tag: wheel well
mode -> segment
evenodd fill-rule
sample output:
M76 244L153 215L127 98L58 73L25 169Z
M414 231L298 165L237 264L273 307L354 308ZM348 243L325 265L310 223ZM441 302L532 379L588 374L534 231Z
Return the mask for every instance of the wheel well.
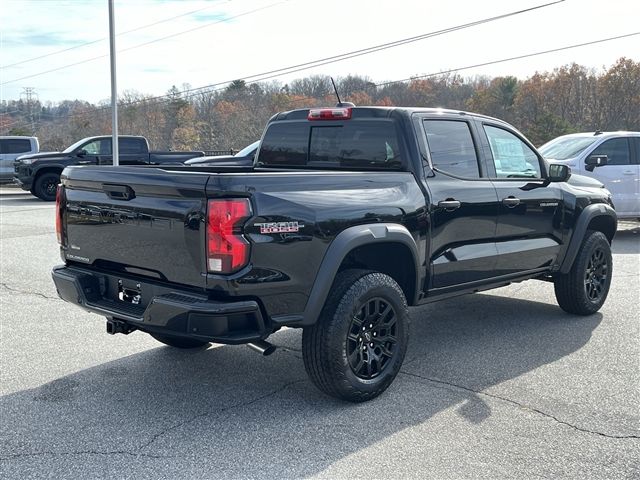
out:
M43 174L50 173L56 173L59 175L61 174L63 169L62 169L58 167L47 167L41 169L37 172L35 178L34 176L33 185Z
M396 281L403 291L409 305L414 304L416 288L416 272L415 261L408 247L401 243L393 242L380 243L370 244L358 247L348 253L340 265L339 271L351 268L363 268L377 271L388 275Z
M588 230L594 230L602 232L607 238L610 244L611 243L615 234L616 230L616 222L614 218L608 215L600 215L593 218L589 223L587 227Z

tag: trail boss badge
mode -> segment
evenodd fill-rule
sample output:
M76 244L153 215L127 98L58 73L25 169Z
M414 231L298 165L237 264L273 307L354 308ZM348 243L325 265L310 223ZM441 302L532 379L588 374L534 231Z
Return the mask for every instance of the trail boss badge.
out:
M253 225L260 227L260 234L281 233L298 233L300 228L304 228L304 225L300 225L296 220L292 222L279 222L257 223Z

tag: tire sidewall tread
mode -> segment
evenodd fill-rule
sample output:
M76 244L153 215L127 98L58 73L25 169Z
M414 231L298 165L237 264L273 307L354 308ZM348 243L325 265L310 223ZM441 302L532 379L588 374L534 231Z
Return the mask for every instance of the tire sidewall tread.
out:
M400 369L407 348L409 331L409 314L406 300L400 287L392 278L382 273L365 270L346 270L338 273L317 323L303 331L303 357L306 369L313 383L322 391L329 395L354 402L362 402L378 396L390 385ZM357 377L349 365L346 355L346 338L353 314L361 303L372 297L380 297L391 303L396 313L398 330L396 350L390 364L375 378L368 380Z
M605 302L610 288L613 271L613 261L609 242L607 238L602 232L588 229L569 273L557 276L554 280L554 289L557 301L561 308L567 312L579 315L590 315L597 312ZM584 274L590 258L594 250L601 246L605 253L608 266L607 278L601 298L597 302L593 302L587 297L584 287Z

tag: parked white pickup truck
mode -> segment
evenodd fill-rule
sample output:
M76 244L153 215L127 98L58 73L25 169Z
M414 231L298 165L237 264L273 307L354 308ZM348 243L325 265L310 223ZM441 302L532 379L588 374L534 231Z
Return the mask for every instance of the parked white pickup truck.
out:
M595 178L603 183L612 194L616 212L619 218L640 218L640 132L598 132L580 133L561 136L550 141L540 147L539 152L551 163L560 163L567 164L573 172Z
M17 136L0 136L0 183L13 183L14 161L19 156L30 154L34 154L39 152L39 143L37 137Z

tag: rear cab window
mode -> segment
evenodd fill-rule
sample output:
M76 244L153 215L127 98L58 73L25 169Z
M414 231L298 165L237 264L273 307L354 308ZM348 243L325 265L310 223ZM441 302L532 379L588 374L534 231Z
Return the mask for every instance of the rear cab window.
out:
M401 150L397 127L392 119L353 119L341 122L303 121L284 121L273 123L268 127L261 144L257 162L257 166L266 167L332 169L398 170L403 168L405 161Z

